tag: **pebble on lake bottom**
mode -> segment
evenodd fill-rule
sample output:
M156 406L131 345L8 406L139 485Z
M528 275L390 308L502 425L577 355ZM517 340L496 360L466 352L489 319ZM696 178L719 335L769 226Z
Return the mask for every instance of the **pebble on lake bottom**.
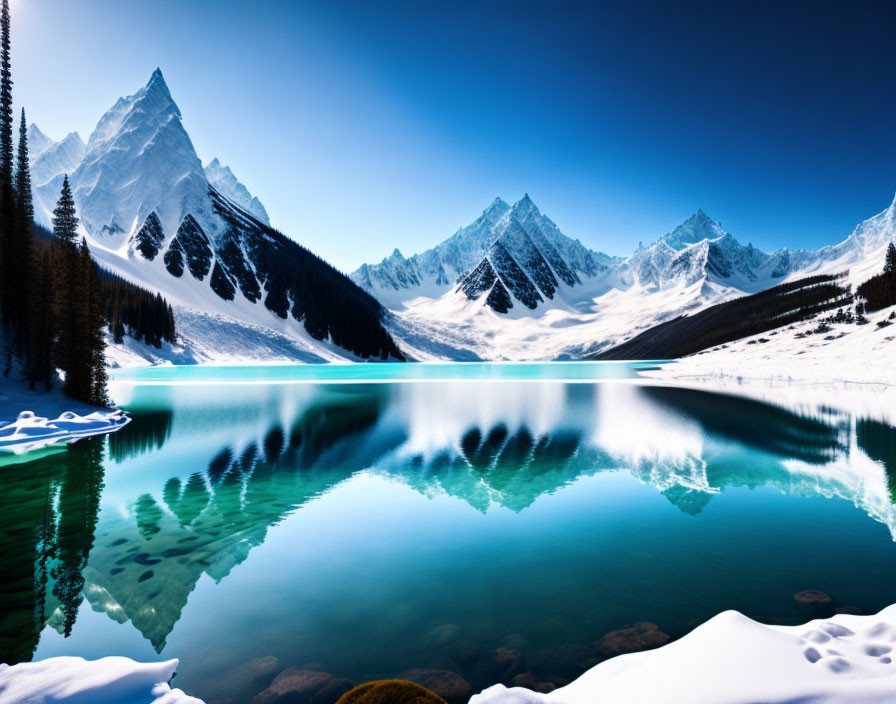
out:
M832 597L823 591L812 589L808 589L796 593L793 598L800 604L813 605L818 605L829 604L833 601Z
M671 636L659 630L658 625L650 622L636 622L633 626L607 633L594 643L594 647L602 654L608 656L613 656L622 654L647 650L662 646L671 641Z

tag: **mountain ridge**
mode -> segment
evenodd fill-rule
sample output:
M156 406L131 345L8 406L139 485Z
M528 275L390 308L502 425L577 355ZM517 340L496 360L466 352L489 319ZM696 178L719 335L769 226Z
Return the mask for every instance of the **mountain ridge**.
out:
M159 68L155 70L146 84L135 93L121 98L102 116L87 141L85 153L69 177L84 236L96 261L104 268L150 290L162 293L172 304L181 338L194 346L192 352L175 351L177 358L216 359L220 349L239 350L238 340L249 333L257 341L259 328L270 330L271 351L288 349L279 340L284 335L292 339L302 362L386 358L403 359L403 355L381 324L386 312L376 300L327 263L256 216L251 210L266 214L262 206L219 160L210 171L224 191L237 194L235 203L212 184L182 123L182 117ZM34 188L37 219L49 220L58 195L62 172ZM208 315L215 316L220 324L209 340ZM202 332L189 327L197 320Z
M896 238L896 198L887 209L859 224L844 241L814 251L783 248L769 253L741 243L701 209L676 227L623 259L586 249L580 242L561 234L527 194L511 207L498 197L477 220L426 252L405 258L398 251L378 265L364 265L352 274L353 280L377 297L393 314L391 328L401 343L412 345L420 358L451 358L460 349L479 359L543 360L580 358L619 344L656 325L738 297L753 294L801 277L850 271L849 281L855 285L878 271L886 244ZM437 286L430 272L446 262L446 251L450 262L473 262L456 280L446 276ZM563 265L576 255L581 258L569 268L578 280L563 276ZM514 235L518 225L527 236ZM528 256L534 246L540 256ZM554 256L545 240L557 250Z

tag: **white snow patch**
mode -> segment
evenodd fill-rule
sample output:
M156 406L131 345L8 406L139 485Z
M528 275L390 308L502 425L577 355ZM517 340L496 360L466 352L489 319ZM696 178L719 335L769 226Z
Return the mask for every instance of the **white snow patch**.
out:
M67 410L55 419L37 416L33 411L20 411L15 421L0 420L0 451L9 451L20 454L61 442L71 442L85 437L117 431L129 422L130 418L121 410L106 411L96 411L84 416Z
M740 340L693 355L643 374L651 378L666 381L720 387L758 383L764 386L771 384L782 387L795 383L806 385L854 384L896 387L896 319L889 319L896 311L895 306L867 315L869 322L863 325L851 323L829 323L830 330L818 333L819 320L815 319Z
M896 689L896 664L892 663L896 631L896 604L872 616L837 615L829 619L812 621L802 626L765 626L735 611L722 612L681 639L653 651L623 655L597 665L569 685L547 694L496 685L471 698L470 704L591 704L598 702L709 704L794 703L832 704L846 702L893 702Z
M159 663L139 663L124 657L106 657L92 662L79 657L54 657L42 661L13 665L0 665L0 704L204 704L201 700L184 694L180 689L173 689L168 685L176 671L179 661L175 659Z

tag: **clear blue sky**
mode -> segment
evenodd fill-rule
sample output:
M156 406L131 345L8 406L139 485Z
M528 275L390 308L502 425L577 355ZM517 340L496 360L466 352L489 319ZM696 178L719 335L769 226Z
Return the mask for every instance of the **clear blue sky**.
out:
M220 157L265 204L275 225L345 271L386 256L396 245L406 254L426 249L469 222L498 194L510 202L527 193L564 231L596 249L621 255L667 231L701 207L742 241L764 248L820 246L843 239L857 222L887 207L896 189L896 53L893 49L896 4L851 2L500 2L299 2L204 0L13 0L15 97L50 137L77 130L86 138L103 112L119 97L141 87L158 64L162 69L201 158Z

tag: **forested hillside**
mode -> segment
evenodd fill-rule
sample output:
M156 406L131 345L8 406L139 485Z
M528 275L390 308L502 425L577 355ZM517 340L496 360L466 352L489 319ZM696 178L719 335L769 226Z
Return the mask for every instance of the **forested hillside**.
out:
M78 218L68 178L64 178L54 214L52 232L35 225L25 112L21 111L18 145L14 150L13 129L9 1L0 3L0 319L2 327L2 375L21 374L31 387L51 388L60 370L63 391L74 399L98 405L107 404L104 330L108 324L114 338L119 342L126 333L158 347L164 340L174 342L176 333L170 306L162 299L98 268L84 239L78 236Z
M819 313L851 304L852 296L843 276L819 275L780 285L757 294L712 306L692 316L683 316L649 329L623 344L592 356L592 359L612 360L633 359L675 359L736 340L776 329L813 316Z

